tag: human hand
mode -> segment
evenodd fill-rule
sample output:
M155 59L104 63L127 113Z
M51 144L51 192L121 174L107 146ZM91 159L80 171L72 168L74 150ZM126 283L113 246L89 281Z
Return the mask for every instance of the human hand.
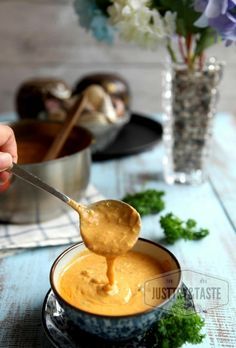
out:
M2 184L8 181L10 174L5 170L7 169L11 166L13 162L17 162L17 147L15 138L13 130L8 126L4 125L0 125L0 184Z

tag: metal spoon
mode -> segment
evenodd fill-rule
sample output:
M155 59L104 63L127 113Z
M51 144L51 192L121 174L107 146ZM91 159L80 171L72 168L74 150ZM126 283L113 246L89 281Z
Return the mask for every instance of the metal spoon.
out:
M133 247L136 241L137 240L141 225L140 216L136 210L128 204L118 200L102 200L86 206L79 204L68 196L49 185L33 174L23 169L13 162L13 166L8 170L18 177L31 184L53 195L74 209L80 215L80 231L85 244L91 250L97 253L105 256L118 255L124 253ZM118 232L109 236L108 230L113 230L116 229ZM108 239L106 245L104 245L104 239Z

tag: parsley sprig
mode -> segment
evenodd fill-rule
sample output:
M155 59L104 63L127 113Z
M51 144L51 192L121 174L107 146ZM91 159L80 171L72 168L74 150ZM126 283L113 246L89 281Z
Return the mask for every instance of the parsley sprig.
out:
M202 229L204 228L197 229L197 224L195 220L191 219L189 219L185 222L183 221L172 213L168 213L160 218L160 224L164 231L164 233L166 237L166 242L170 244L172 244L179 239L184 238L182 239L189 240L198 240L203 238L209 234L209 230L207 229Z
M158 213L164 209L165 208L165 204L162 198L165 193L162 191L158 191L153 189L149 189L144 191L132 194L127 194L122 200L127 203L134 207L139 213L141 216L145 215Z
M144 338L146 346L158 347L163 348L177 348L181 347L185 343L200 344L206 336L200 332L204 325L204 320L195 312L193 308L185 309L185 301L183 295L179 295L174 304L170 310L163 318L156 322L155 326L153 327L151 331L148 331Z

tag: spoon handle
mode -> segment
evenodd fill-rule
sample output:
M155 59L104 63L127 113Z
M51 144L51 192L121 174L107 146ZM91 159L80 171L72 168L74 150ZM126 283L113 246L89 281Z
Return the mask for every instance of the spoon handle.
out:
M36 176L33 174L23 169L19 166L17 164L13 163L13 166L8 170L18 177L31 184L45 191L50 193L58 198L64 202L68 204L68 203L71 199L69 197L62 193L58 191L54 188L44 182Z

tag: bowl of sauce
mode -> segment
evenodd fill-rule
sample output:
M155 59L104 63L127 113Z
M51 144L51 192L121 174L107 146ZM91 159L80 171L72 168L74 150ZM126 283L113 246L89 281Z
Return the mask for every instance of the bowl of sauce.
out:
M165 312L174 302L182 283L180 266L178 261L168 249L154 242L139 238L130 250L115 256L112 260L112 269L108 266L111 259L108 255L100 255L89 250L84 243L77 244L64 251L55 261L50 272L50 279L51 287L59 304L62 308L66 317L71 324L87 332L109 340L125 340L145 332L154 322L162 317Z

